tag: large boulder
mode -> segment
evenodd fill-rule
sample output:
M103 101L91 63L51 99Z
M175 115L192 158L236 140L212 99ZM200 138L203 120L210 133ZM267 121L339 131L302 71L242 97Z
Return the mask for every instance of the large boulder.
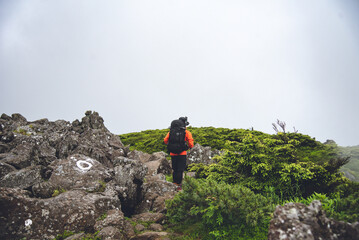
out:
M74 154L65 159L61 159L53 162L49 166L52 172L51 176L48 181L44 181L36 185L32 188L35 196L43 198L51 197L55 190L59 190L64 191L64 190L81 189L90 192L104 191L106 183L112 179L113 175L111 171L98 161L84 155L78 154Z
M119 194L121 201L123 207L122 210L126 216L132 215L136 206L140 202L141 198L142 186L144 179L147 173L147 167L139 161L134 160L123 157L118 157L114 163L115 165L114 170L115 176L113 181Z
M0 188L0 239L54 239L57 234L62 234L65 230L75 232L79 232L83 231L90 232L94 232L93 226L96 224L96 220L109 210L112 209L120 208L120 202L117 196L109 196L105 194L93 193L88 193L82 190L74 190L65 192L53 198L47 199L41 199L31 198L27 191L13 188Z
M309 206L299 203L288 203L283 206L277 206L270 224L268 236L268 240L275 240L279 239L288 240L306 239L311 240L319 239L334 240L344 240L348 239L355 240L359 239L359 223L357 222L352 224L343 222L336 221L332 219L327 218L325 213L322 209L320 201L314 200Z

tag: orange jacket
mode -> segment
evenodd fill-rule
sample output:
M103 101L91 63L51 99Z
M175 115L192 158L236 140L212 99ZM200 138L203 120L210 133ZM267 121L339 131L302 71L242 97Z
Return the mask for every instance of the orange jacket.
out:
M186 131L185 140L188 144L188 146L190 149L193 148L194 144L194 142L191 132L190 133L187 129ZM186 155L187 153L187 151L184 151L179 154L170 153L171 156ZM164 139L164 143L167 144L168 144L169 138L169 131Z

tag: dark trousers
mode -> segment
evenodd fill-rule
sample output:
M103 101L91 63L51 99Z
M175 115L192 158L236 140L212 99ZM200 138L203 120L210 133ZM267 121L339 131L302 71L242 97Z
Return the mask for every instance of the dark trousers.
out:
M183 172L185 171L186 167L186 162L187 156L185 155L180 155L178 156L171 156L172 165L173 173L173 182L179 184L183 183L182 182L183 176Z

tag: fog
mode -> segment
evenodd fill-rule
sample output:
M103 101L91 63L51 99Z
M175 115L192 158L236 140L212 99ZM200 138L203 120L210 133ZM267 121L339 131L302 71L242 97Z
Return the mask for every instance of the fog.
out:
M173 1L169 0L141 1L39 1L16 1L0 1L0 114L20 113L30 121L45 118L52 120L63 119L69 121L82 118L87 110L97 111L104 118L106 127L113 133L125 133L153 129L167 128L172 120L181 116L188 116L190 124L195 127L208 126L234 128L251 128L268 133L275 133L271 124L279 119L286 122L288 131L294 131L293 126L301 133L310 135L320 141L331 139L343 146L359 144L358 105L359 99L359 2L354 0L338 1L330 0L276 1Z

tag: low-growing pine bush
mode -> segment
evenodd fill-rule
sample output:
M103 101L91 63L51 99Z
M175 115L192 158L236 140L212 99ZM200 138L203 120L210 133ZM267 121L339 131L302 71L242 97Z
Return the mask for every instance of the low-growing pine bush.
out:
M268 226L270 218L270 214L274 211L274 207L267 198L253 192L247 188L240 185L231 185L224 183L219 183L214 181L201 179L185 178L183 186L183 191L177 194L173 199L166 202L167 208L167 215L172 223L181 224L185 228L190 225L195 225L199 227L193 230L196 234L201 233L201 239L266 239L268 230Z

